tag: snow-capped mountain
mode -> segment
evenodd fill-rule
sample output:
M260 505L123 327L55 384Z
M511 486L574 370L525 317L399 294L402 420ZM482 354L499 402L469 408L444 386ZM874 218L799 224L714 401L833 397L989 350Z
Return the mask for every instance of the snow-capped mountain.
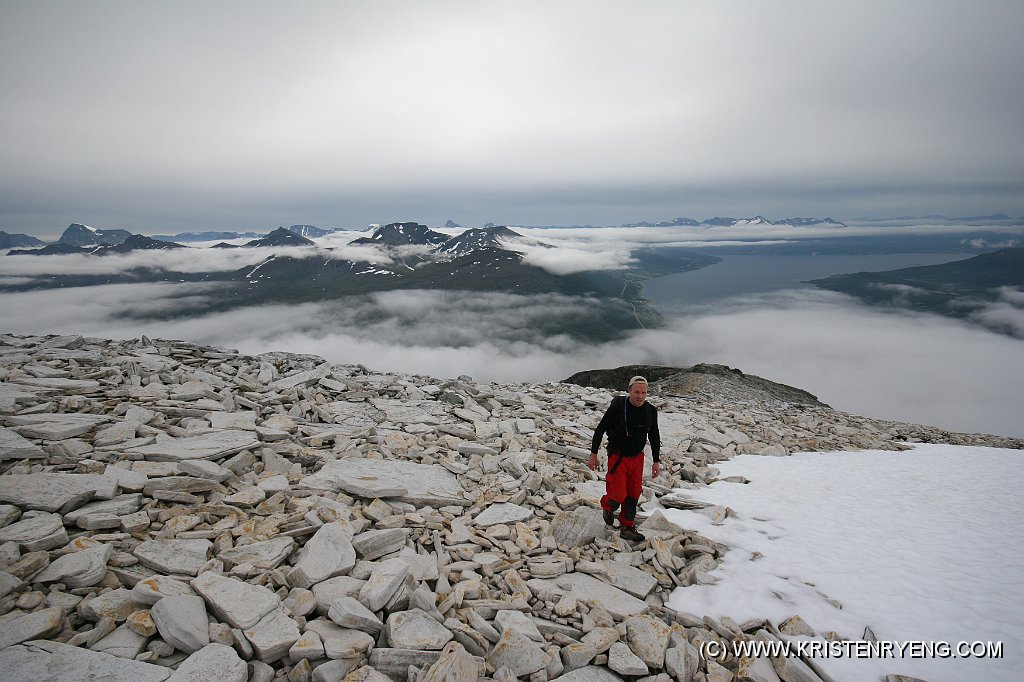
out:
M310 246L314 244L312 240L291 231L287 228L281 227L261 238L248 242L243 246L250 247L299 246Z
M393 223L382 226L378 226L370 237L365 237L354 240L352 244L380 244L389 246L441 244L448 240L448 236L430 229L426 226L412 222Z
M747 218L722 217L718 216L702 221L684 217L678 217L670 221L654 223L644 221L625 224L621 227L674 227L678 226L693 227L723 227L746 226L786 226L803 227L816 226L845 227L846 225L829 217L821 218L806 218L798 217L773 220L760 215Z
M115 229L109 230L93 228L82 224L72 223L63 233L57 242L60 243L75 246L114 245L121 244L133 234L123 229Z
M335 230L326 230L310 225L293 225L285 229L291 232L307 239L313 239L322 237L332 233Z

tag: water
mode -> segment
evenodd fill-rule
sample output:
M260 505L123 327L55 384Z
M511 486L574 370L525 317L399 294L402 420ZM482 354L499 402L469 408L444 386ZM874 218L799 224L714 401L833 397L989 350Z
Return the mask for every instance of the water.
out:
M720 263L698 270L674 274L648 280L644 283L643 296L651 300L658 310L667 315L684 313L688 308L739 295L764 293L785 289L814 287L803 282L833 275L869 271L883 271L915 266L941 264L971 257L962 253L902 253L898 254L870 255L725 255Z

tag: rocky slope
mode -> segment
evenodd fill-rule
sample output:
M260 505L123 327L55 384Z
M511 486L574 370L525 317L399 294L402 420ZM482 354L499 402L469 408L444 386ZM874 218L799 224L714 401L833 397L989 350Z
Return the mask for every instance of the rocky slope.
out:
M615 391L565 383L500 385L375 372L361 366L332 365L317 357L277 353L248 357L227 349L148 339L117 341L70 336L0 337L0 665L7 679L218 680L256 681L417 680L820 680L802 659L703 661L697 653L702 641L766 638L801 627L800 621L744 623L673 611L663 606L675 588L716 580L711 573L728 548L667 521L659 512L644 515L645 542L632 547L604 525L596 503L604 484L584 464L593 427ZM784 455L795 450L897 448L916 440L1023 447L1021 440L963 434L842 414L814 402L791 402L765 391L738 395L734 370L706 371L701 396L654 392L664 436L663 474L645 486L645 499L659 497L665 507L689 504L673 490L707 484L718 476L714 462L738 452ZM716 376L725 390L710 390Z

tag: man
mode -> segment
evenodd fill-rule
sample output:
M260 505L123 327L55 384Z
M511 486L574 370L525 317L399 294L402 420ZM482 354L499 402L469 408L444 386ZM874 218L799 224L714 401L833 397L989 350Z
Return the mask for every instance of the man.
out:
M643 541L646 537L635 530L634 520L641 492L644 466L644 448L649 438L653 458L652 477L660 476L660 436L657 419L657 409L647 401L648 383L643 376L634 376L629 381L628 396L615 397L594 432L588 467L595 471L598 467L598 453L604 434L608 433L608 472L606 476L606 493L601 499L604 521L609 526L614 526L614 513L619 508L620 536L628 541Z

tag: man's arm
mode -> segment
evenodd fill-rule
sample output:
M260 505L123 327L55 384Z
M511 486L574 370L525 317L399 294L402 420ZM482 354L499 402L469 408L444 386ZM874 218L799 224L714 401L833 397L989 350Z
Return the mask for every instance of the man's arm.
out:
M649 432L649 439L651 444L653 464L652 465L652 477L657 478L660 474L660 448L661 444L657 416L657 409L652 406L653 413L651 425Z

